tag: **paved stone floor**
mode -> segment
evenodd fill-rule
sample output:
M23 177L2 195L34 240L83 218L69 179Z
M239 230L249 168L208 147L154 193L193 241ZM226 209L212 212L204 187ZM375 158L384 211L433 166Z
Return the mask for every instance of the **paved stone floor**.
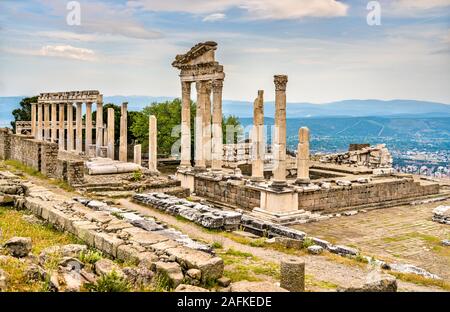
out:
M450 247L441 247L441 240L450 238L450 226L437 223L431 220L433 209L439 205L450 205L450 200L442 202L413 206L403 206L374 210L347 217L341 217L319 222L294 226L294 227L314 236L329 240L331 242L356 247L364 254L393 262L407 263L422 267L450 281Z

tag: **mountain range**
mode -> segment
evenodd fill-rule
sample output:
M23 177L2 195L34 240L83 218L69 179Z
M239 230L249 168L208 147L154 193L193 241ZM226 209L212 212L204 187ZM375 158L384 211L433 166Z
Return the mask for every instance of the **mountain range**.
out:
M323 104L301 103L296 103L292 102L287 104L287 114L288 118L310 118L333 117L365 117L369 116L376 117L426 118L439 117L450 117L450 105L442 103L412 100L391 100L387 101L370 99L368 100L347 100ZM128 101L130 110L140 110L144 107L154 102L160 102L175 99L173 97L131 96L104 96L104 102L118 104ZM253 116L253 104L250 102L243 101L223 100L223 111L224 115L233 115L243 118L248 118ZM23 97L17 96L15 97L0 97L0 124L8 123L12 118L11 111L19 106L20 101ZM265 116L274 116L275 106L273 101L267 101L264 106Z

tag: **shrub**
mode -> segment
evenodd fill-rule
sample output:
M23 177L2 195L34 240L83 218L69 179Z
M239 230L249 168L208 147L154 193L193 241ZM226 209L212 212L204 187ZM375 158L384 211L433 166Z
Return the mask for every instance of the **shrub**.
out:
M136 182L141 181L143 177L143 175L141 171L139 170L137 170L133 172L132 180Z
M128 282L115 271L113 271L110 273L102 276L94 283L88 283L84 286L87 291L94 292L130 292L130 286Z
M213 242L211 246L213 246L211 247L215 249L219 249L223 248L223 247L222 243L216 241L214 242Z
M81 252L79 256L79 260L84 263L92 264L92 265L96 263L98 261L103 258L102 254L100 252L92 250L88 250L88 251L84 252L86 251Z
M303 241L302 247L304 248L307 248L314 245L314 243L312 239L307 237L307 239L306 237Z

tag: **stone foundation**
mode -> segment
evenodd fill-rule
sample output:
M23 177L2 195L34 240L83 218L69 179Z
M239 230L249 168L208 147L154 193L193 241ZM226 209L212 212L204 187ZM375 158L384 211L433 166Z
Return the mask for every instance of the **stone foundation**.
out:
M393 203L439 194L439 185L427 182L414 180L412 176L392 176L375 179L367 183L353 182L346 186L332 185L328 188L322 187L295 187L298 197L298 209L311 212L332 213L344 210L359 208L381 208ZM193 191L198 196L203 197L215 203L226 204L242 209L250 211L257 207L261 207L261 193L258 188L244 180L236 180L223 177L204 174L182 173L178 172L178 179L183 183L188 177L193 187Z

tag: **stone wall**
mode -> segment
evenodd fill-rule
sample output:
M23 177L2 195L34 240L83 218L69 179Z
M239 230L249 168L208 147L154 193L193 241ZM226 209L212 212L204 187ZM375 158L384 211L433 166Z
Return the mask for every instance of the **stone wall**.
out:
M71 186L82 184L84 181L84 162L75 160L61 159L59 158L57 161L55 175L60 179L67 182Z
M12 132L10 132L10 130L6 128L0 128L0 160L5 160L10 158L10 148L11 136Z
M0 129L0 159L5 160L9 159L18 161L29 167L39 171L46 176L53 178L61 179L67 182L71 185L83 183L84 179L84 163L82 158L70 153L58 151L58 144L34 139L33 137L19 134L13 134L7 129Z
M35 140L31 137L22 135L11 135L10 155L9 159L18 161L28 166L40 171L41 169L41 149L42 141Z
M358 206L370 205L379 206L391 201L413 198L431 195L439 193L439 184L429 184L423 185L415 181L411 178L402 178L404 179L377 181L373 181L367 184L354 184L350 186L336 186L329 189L314 190L301 192L298 197L299 209L303 209L309 211L325 213L331 213L347 209Z
M432 195L439 193L439 185L431 183L422 183L415 181L409 177L393 177L388 179L384 179L379 181L375 180L369 183L354 183L349 186L333 186L328 189L323 189L308 188L301 191L300 189L298 196L299 208L310 212L332 213L356 207L378 208L386 206L390 203L402 200L414 199L420 197ZM246 210L251 210L260 206L260 192L243 184L243 181L237 181L233 180L225 181L218 181L208 177L202 176L196 176L194 180L195 192L198 196L204 197L214 202L228 204Z
M58 151L59 147L57 143L43 142L41 144L41 172L48 177L59 178L61 177L56 175L56 170L58 161Z
M224 203L239 207L243 209L250 210L260 205L260 192L239 184L240 181L215 181L206 177L195 177L195 193L199 196L206 197L213 201Z

